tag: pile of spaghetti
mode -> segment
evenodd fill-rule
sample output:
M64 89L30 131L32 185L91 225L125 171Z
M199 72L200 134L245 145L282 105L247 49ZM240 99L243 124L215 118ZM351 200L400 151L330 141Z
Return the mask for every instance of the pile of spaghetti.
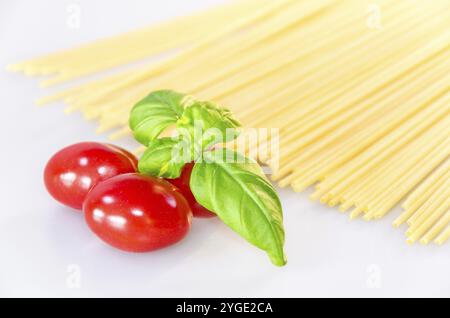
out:
M149 92L158 89L172 89L188 93L229 107L246 127L279 128L280 142L276 168L271 154L257 158L275 169L272 176L280 186L290 186L297 192L314 185L313 199L348 212L352 219L360 216L367 220L381 218L399 203L405 211L395 220L394 225L408 224L407 241L443 244L450 235L450 2L446 0L370 0L238 0L209 10L65 51L37 58L10 66L12 71L22 71L28 75L45 75L43 86L58 84L148 58L148 63L80 84L40 100L41 104L62 100L69 104L67 112L79 110L89 119L99 120L99 132L112 131L111 138L118 138L130 133L127 127L128 114L132 106ZM258 139L258 148L268 147L270 137Z

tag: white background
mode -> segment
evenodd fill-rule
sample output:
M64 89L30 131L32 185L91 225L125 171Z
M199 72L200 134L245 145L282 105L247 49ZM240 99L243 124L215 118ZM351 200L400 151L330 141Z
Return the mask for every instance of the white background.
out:
M251 246L229 230L216 219L196 220L188 237L176 246L148 254L128 254L109 248L90 233L80 214L62 206L52 200L43 187L42 172L47 159L63 146L83 140L106 140L105 136L96 136L94 123L84 121L79 114L69 116L63 115L63 104L40 109L32 104L35 98L50 92L39 89L35 80L4 72L0 72L0 136L1 140L0 173L0 296L44 296L76 297L81 296L240 297L359 296L450 296L450 244L440 248L433 246L407 246L403 233L405 229L395 230L390 225L398 210L392 212L386 219L377 222L349 221L345 215L308 200L307 194L298 194L288 190L280 190L285 216L286 246L289 262L283 269L272 266L264 254ZM219 0L110 1L106 0L52 1L2 0L0 4L0 66L6 64L124 31L220 2ZM67 25L71 3L81 8L80 27L73 29ZM132 147L131 141L123 140L120 145ZM80 285L74 284L79 269Z

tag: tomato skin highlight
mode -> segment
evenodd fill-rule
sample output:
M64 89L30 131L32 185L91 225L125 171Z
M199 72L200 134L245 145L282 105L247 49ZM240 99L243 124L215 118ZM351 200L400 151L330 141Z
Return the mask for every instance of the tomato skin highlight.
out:
M207 218L216 216L216 214L207 209L198 203L195 198L190 188L190 177L195 163L192 162L185 165L181 174L179 178L173 179L166 179L171 183L177 187L187 200L192 210L194 217Z
M192 213L188 203L178 189L163 179L133 173L113 177L97 185L87 196L83 208L85 219L91 230L106 243L121 250L131 252L145 252L155 250L175 243L185 237L191 226Z
M45 167L44 174L44 182L47 189L54 199L65 205L77 209L81 209L85 198L88 192L96 185L100 182L120 174L135 172L137 171L137 158L126 150L112 145L95 142L80 142L64 148L52 156Z

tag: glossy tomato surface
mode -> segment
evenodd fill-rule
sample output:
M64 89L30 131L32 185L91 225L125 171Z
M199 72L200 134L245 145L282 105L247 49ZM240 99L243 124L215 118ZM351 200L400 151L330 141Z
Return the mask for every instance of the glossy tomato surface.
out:
M97 185L88 195L83 206L86 221L93 232L105 242L121 250L133 252L142 252L155 250L175 243L182 239L189 231L191 223L192 213L188 203L176 187L163 179L136 174L126 174L111 178Z
M96 185L100 182L120 174L137 172L137 158L127 151L116 146L94 142L82 142L64 148L55 154L48 162L45 168L44 175L44 180L47 190L56 200L66 205L76 209L81 209L84 200L88 192Z
M207 209L198 203L195 198L190 188L190 178L194 164L195 163L187 163L183 169L182 173L179 178L175 179L166 179L170 182L177 187L187 200L190 206L195 217L201 217L205 218L212 217L216 216L216 214Z

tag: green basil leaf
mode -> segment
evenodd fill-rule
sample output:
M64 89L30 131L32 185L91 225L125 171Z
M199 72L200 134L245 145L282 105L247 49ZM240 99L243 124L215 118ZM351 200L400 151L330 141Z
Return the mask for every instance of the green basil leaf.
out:
M206 157L210 160L195 163L190 180L190 187L198 203L217 214L224 223L251 243L267 252L272 262L276 265L281 266L287 264L283 249L284 241L284 234L282 210L281 204L275 190L271 184L265 177L261 169L257 163L233 151L224 148L214 150ZM227 160L219 160L222 158L234 158L234 162L227 162Z
M150 141L148 148L138 162L138 169L141 173L159 177L169 178L171 179L179 177L184 166L188 162L192 161L190 154L190 146L184 142L184 141L166 137Z
M201 149L207 149L211 147L215 144L222 143L233 140L238 137L238 132L235 128L240 127L240 123L234 118L230 110L225 108L221 108L210 102L196 101L186 108L177 123L177 131L183 135L189 135L193 140L193 145L200 145Z
M136 104L131 111L129 121L129 125L136 140L147 146L151 141L158 137L160 133L170 126L176 123L178 119L182 116L184 106L188 105L191 101L186 95L168 90L161 90L153 92Z

